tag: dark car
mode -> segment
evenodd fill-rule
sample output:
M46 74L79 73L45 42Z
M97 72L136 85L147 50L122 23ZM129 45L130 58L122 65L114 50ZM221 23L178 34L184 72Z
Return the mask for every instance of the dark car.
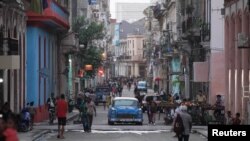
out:
M140 93L143 92L147 93L147 82L145 81L139 81L137 85L137 88Z
M95 94L96 95L95 98L95 104L98 105L99 103L103 103L106 102L106 97L110 95L110 88L108 87L96 87Z
M143 98L142 103L141 107L142 105L142 110L144 113L147 109L148 100L149 101L153 101L154 100L156 102L157 106L157 110L160 111L161 111L161 109L160 104L162 99L161 99L160 95L152 94L147 94L149 95L145 95Z

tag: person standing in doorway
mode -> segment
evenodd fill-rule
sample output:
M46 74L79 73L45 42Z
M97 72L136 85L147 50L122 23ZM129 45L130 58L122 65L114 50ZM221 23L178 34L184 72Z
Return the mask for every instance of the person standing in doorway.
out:
M63 139L64 137L64 131L66 123L67 112L68 110L68 105L65 99L65 95L63 94L61 94L61 96L59 100L57 102L57 106L56 108L58 120L58 134L57 138Z

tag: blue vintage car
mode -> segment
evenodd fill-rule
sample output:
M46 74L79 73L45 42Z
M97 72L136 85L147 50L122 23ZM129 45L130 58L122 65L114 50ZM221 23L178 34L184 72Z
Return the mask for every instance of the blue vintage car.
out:
M142 125L143 123L143 114L138 101L136 98L126 97L118 97L113 100L108 112L108 123L109 125L113 125L115 123L135 123L139 125Z

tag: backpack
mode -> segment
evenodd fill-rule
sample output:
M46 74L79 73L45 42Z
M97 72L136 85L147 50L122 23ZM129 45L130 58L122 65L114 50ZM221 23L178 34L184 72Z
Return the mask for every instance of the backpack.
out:
M182 119L180 115L181 114L177 114L177 115L174 125L174 132L178 135L182 134L184 131L184 127Z
M95 108L93 103L91 102L87 104L87 113L91 115L93 115L94 111L94 107ZM105 98L105 100L106 100L106 99Z
M82 114L86 114L87 112L87 110L86 103L82 101L79 107Z
M151 111L152 113L156 113L157 111L157 104L154 102L152 102L151 105Z
M50 107L55 107L55 105L53 100L54 99L50 97L49 103Z

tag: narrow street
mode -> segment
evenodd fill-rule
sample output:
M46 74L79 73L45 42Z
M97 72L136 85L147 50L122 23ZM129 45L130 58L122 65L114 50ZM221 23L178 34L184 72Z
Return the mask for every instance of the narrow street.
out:
M97 141L99 140L108 141L112 140L119 141L135 140L140 141L153 141L151 140L166 141L164 140L173 141L178 139L174 138L174 134L171 130L171 126L164 125L163 118L163 114L159 115L157 119L156 125L147 125L147 116L144 112L144 123L142 126L138 125L115 125L111 126L107 124L107 114L108 110L107 107L104 111L104 107L100 104L97 108L97 115L94 119L92 129L94 130L90 133L84 133L83 128L81 124L73 124L73 120L69 122L66 127L65 141L72 141L72 140L76 141L84 139L84 140ZM57 134L57 125L49 125L45 123L35 127L35 129L41 130L50 130L50 132L44 136L36 140L51 141L59 140L56 138ZM195 141L200 141L207 140L202 135L193 133L190 138L190 140ZM123 94L124 97L133 97L133 87L130 92L126 87L124 87ZM153 92L151 90L149 93Z

